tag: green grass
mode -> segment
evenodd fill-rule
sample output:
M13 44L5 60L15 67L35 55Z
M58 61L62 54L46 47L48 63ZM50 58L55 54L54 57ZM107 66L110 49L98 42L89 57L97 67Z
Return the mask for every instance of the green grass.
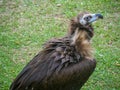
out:
M94 25L95 31L95 35L93 39L93 46L95 49L95 57L97 61L97 66L95 71L88 81L82 89L83 90L120 90L120 1L118 0L1 0L0 3L0 90L8 90L9 87L12 81L21 70L41 49L43 43L51 38L56 37L61 37L65 35L67 30L69 19L76 15L81 11L89 11L93 13L102 13L104 16L104 20L97 21Z

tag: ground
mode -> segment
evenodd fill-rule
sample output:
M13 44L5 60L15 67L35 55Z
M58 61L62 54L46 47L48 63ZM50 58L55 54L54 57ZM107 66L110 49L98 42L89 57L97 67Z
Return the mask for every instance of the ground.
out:
M42 49L42 45L43 43L51 38L56 37L61 37L65 35L67 31L68 24L70 19L71 18L75 16L81 11L88 11L94 13L99 13L103 14L104 18L103 20L99 20L98 22L94 23L95 33L95 35L92 42L95 49L95 57L97 61L97 66L94 73L93 74L88 81L81 90L120 90L120 1L118 0L0 0L0 90L8 90L9 87L11 83L24 66Z

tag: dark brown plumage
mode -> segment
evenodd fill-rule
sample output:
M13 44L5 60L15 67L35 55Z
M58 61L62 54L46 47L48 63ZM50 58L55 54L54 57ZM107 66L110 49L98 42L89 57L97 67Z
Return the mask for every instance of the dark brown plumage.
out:
M84 18L90 16L92 17L93 14L90 14L85 12L78 15L78 16L71 20L69 30L68 29L68 34L66 37L59 39L53 39L45 43L43 50L36 55L23 69L13 82L10 87L10 90L79 90L84 84L88 79L93 72L96 66L96 62L92 55L92 49L90 44L90 40L93 36L93 29L91 25L91 22L86 21L86 23L84 22L85 18L82 22L83 17ZM95 14L98 18L102 18L100 16L102 15L98 14Z

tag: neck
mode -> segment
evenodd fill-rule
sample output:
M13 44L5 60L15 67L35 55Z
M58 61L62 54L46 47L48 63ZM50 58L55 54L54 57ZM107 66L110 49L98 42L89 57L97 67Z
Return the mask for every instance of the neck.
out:
M92 53L93 54L92 52L94 50L92 49L90 41L91 37L91 35L90 37L88 32L85 31L87 30L79 30L79 29L78 27L75 31L74 35L73 33L71 40L72 38L71 43L71 45L74 45L77 51L82 57L86 58L93 59Z
M71 37L71 45L75 46L75 48L80 55L85 58L93 59L93 55L92 57L93 53L92 52L93 50L90 43L90 40L93 36L93 30L92 25L88 25L84 26L80 24L77 18L75 18L71 20L68 32L68 36Z

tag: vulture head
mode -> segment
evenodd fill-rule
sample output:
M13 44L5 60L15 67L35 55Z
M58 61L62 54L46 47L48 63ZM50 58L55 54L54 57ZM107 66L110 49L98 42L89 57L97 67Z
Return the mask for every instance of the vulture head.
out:
M98 14L92 14L87 12L84 12L80 13L77 15L78 16L72 19L69 28L70 26L68 34L71 35L75 34L75 33L78 29L79 31L82 30L87 31L90 37L93 37L93 30L92 23L98 20L99 19L103 19L103 16L102 15L97 13Z
M99 19L103 19L103 16L100 14L92 14L86 13L84 14L79 14L77 18L78 18L80 24L84 26L86 26L92 24L92 22L93 22Z

